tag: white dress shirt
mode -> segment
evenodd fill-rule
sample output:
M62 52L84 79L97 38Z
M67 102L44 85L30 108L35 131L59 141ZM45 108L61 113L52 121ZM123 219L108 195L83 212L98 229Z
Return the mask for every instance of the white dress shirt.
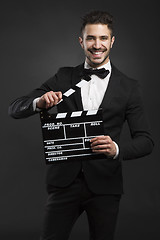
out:
M109 74L103 79L101 79L97 76L95 75L91 75L91 80L86 82L85 83L82 87L81 90L82 102L84 110L92 110L97 109L99 108L101 104L105 93L108 85L111 74L111 67L110 60L108 63L96 69L106 68L104 69L109 70ZM91 68L87 63L86 61L84 67L85 68Z

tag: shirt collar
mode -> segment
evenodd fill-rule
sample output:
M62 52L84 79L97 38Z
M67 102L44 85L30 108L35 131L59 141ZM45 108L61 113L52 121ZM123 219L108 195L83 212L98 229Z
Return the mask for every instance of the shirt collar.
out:
M97 68L98 69L105 68L105 69L110 71L111 73L111 64L110 59L107 63ZM88 69L92 67L85 61L84 68Z

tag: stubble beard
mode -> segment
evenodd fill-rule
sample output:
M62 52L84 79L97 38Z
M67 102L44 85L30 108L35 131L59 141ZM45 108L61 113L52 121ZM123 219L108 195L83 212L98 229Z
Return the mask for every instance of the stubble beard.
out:
M96 62L93 62L89 56L87 54L86 57L89 61L88 62L90 66L91 64L91 66L96 68L102 65L103 65L103 63L107 60L105 59L109 58L110 50L110 48L107 52L106 56L104 58L100 63Z

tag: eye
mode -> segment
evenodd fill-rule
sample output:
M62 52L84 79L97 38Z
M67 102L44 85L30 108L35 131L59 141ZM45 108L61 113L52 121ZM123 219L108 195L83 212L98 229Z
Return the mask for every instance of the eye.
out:
M102 36L101 39L102 40L104 41L108 39L108 36Z
M94 39L94 36L87 36L88 37L85 39L89 41Z

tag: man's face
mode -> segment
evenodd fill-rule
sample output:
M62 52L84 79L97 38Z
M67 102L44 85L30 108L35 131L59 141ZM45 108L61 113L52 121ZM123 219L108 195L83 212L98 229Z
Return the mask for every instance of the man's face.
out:
M86 58L87 63L91 66L91 67L96 68L105 64L109 61L109 57L110 49L111 49L114 42L114 37L111 37L111 32L107 25L103 24L87 24L84 29L82 37L79 37L79 40L80 44L84 51Z

